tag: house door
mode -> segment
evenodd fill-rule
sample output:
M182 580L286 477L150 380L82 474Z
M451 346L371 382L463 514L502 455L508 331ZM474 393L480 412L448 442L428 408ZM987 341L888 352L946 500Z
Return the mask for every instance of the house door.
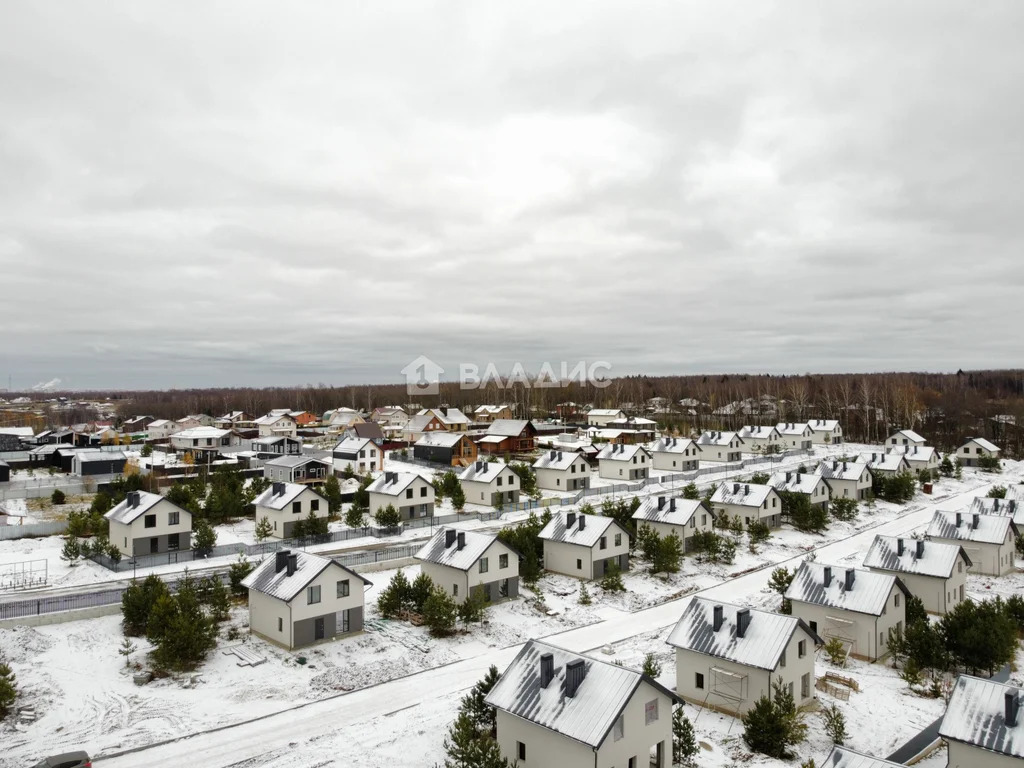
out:
M159 552L159 539L156 537L152 537L150 540L150 553L154 554Z
M323 617L319 617L314 620L314 640L322 640L325 636L325 622Z

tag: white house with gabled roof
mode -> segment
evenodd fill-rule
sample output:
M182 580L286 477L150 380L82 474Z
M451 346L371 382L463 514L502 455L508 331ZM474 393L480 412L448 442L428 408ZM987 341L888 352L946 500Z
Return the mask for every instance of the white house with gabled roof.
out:
M332 559L301 551L279 550L259 564L241 583L248 589L250 631L273 644L292 650L360 631L363 627L365 587L370 586L371 582Z
M902 429L892 434L886 439L885 444L888 447L903 447L924 446L926 442L925 438L912 430L906 429Z
M814 472L823 478L829 487L831 498L851 498L857 501L867 499L870 494L872 486L872 478L867 463L859 459L853 461L834 459L820 462Z
M282 482L273 482L270 487L254 499L255 519L257 525L265 516L271 524L272 528L271 538L292 538L295 522L307 520L311 512L316 518L327 518L329 513L327 499L307 485Z
M925 540L876 535L863 561L863 565L870 570L897 576L912 593L921 600L926 611L935 614L946 614L965 599L966 574L972 562L962 546Z
M149 423L147 427L147 434L150 440L162 440L168 438L175 433L181 431L181 428L176 421L164 419L158 419Z
M108 511L104 516L109 522L109 541L123 556L130 557L141 555L187 550L191 549L191 513L169 501L161 495L142 491L128 492L125 499Z
M710 506L716 518L726 517L730 519L737 516L743 521L744 527L749 527L751 522L761 521L773 528L781 526L782 508L781 498L772 486L737 482L723 482L717 487L710 500Z
M442 528L415 555L422 572L429 576L435 585L443 590L457 602L463 602L471 590L479 590L487 603L518 597L519 569L519 553L499 540L496 535L472 531L459 531L449 528Z
M484 701L496 711L496 738L503 759L522 768L533 766L556 766L560 768L586 768L620 766L624 768L668 768L672 763L672 711L680 698L653 679L637 671L588 656L577 654L539 640L529 640L502 674Z
M936 510L926 532L928 540L962 547L972 563L968 571L994 576L1001 576L1015 569L1015 541L1020 531L1010 516L959 512Z
M775 425L780 435L780 442L784 450L798 449L811 450L813 443L813 434L811 429L807 423L803 422L781 422Z
M663 437L649 443L646 447L651 457L652 468L656 470L672 472L691 471L698 469L701 451L695 442L688 438L676 437Z
M787 492L805 495L812 506L818 506L827 509L830 498L830 489L822 476L817 474L797 471L779 471L772 474L768 482L778 493Z
M638 530L644 525L648 526L662 538L674 534L682 541L684 553L693 549L694 535L699 532L704 533L714 529L714 515L707 503L702 500L694 500L671 496L659 495L646 497L632 516Z
M695 442L700 450L700 460L710 462L737 462L741 460L741 456L745 443L736 432L704 431Z
M841 444L843 441L843 432L838 420L832 419L811 419L807 423L811 431L812 444Z
M363 474L380 470L384 468L384 450L369 438L346 437L336 444L332 452L332 462L336 476L349 469L356 473Z
M1010 487L1007 498L1002 499L983 497L977 497L973 499L968 512L972 514L982 514L1003 515L1010 516L1019 529L1024 530L1024 501L1016 498L1008 498L1014 487Z
M629 445L621 443L613 443L603 447L597 456L600 478L628 482L647 478L651 466L650 455L642 445Z
M1024 763L1024 689L1013 685L961 674L956 681L937 734L947 742L947 768L1020 768Z
M519 500L520 484L518 476L505 463L477 460L460 471L458 475L467 503L489 506L496 506L515 503Z
M369 512L371 516L390 505L397 510L402 520L409 520L419 517L433 516L435 501L435 493L433 485L420 475L415 473L385 471L366 488L369 495Z
M610 422L627 418L625 412L620 409L606 409L594 408L587 412L587 426L606 427Z
M539 534L544 546L544 565L546 570L586 579L600 579L605 575L610 562L615 562L621 571L627 571L629 567L630 536L612 517L560 511L555 513Z
M737 433L743 441L745 446L744 451L755 454L769 454L781 450L781 436L775 426L768 425L745 425Z
M964 467L979 466L979 460L981 457L998 459L1002 450L991 442L984 438L968 438L956 451L956 457Z
M255 419L254 423L257 427L260 436L287 436L293 438L297 436L297 421L286 410L283 412L272 412L262 417Z
M813 631L826 641L836 637L843 643L848 653L858 658L874 661L888 653L888 634L890 629L902 632L905 626L906 599L912 594L895 575L853 568L804 561L797 570L784 596L792 605L791 615L803 619Z
M867 463L870 471L874 474L882 476L894 476L898 474L910 472L910 466L904 454L900 453L871 453L863 456Z
M910 471L916 473L922 471L938 471L941 461L941 457L939 453L935 448L928 446L919 446L915 445L904 448L896 448L890 449L890 453L901 453L907 462Z
M799 708L809 705L814 700L814 659L816 647L824 641L800 618L693 597L667 639L667 643L676 649L676 692L693 704L741 716L760 698L772 695L772 683L780 678Z
M536 478L537 487L545 490L565 492L572 492L589 488L591 474L590 465L581 453L551 449L543 452L533 465Z

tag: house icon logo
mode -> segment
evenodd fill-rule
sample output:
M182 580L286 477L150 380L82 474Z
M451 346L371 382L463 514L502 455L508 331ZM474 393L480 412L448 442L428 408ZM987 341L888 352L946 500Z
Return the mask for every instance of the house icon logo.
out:
M421 355L404 367L400 372L406 377L407 393L411 395L434 395L439 394L439 386L440 376L445 372L441 366L425 356Z

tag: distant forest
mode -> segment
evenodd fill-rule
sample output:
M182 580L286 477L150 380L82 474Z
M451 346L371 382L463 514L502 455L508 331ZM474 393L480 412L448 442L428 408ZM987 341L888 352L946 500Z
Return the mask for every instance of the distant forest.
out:
M629 414L657 419L663 430L684 433L709 429L733 429L746 424L826 418L839 420L849 441L877 443L895 428L912 428L924 434L939 450L950 450L968 436L984 436L1001 444L1010 456L1024 456L1021 428L1024 424L1024 371L1020 370L960 371L955 374L911 373L760 375L633 376L611 379L605 387L576 383L555 387L528 386L518 383L502 388L492 381L485 388L464 390L456 383L442 383L439 395L410 398L404 384L345 386L310 385L305 387L192 389L185 390L88 393L89 400L104 396L117 404L121 419L136 415L176 419L193 412L217 416L235 409L259 416L274 408L288 407L317 414L343 406L368 411L378 406L401 405L407 409L446 406L469 410L478 405L508 403L519 417L556 415L556 404L568 402L599 407L620 407ZM654 398L663 398L668 410L652 412L648 404ZM730 414L720 412L724 405L746 403ZM758 403L776 403L775 408L758 409ZM84 396L76 393L59 393L71 398Z

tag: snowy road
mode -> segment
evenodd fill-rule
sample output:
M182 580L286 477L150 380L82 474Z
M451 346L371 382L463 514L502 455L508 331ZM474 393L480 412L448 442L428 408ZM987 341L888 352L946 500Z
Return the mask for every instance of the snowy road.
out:
M414 705L429 707L431 699L467 690L481 678L492 663L502 670L522 647L518 645L500 650L489 649L480 655L375 686L293 708L255 720L106 758L97 755L95 762L103 768L126 768L144 764L150 768L177 768L184 762L195 762L199 757L204 768L226 768L233 766L287 765L291 768L312 768L333 762L334 754L313 743L356 745L360 731L372 727L375 720ZM600 623L560 633L548 638L557 644L580 653L673 625L692 596L688 596L634 613L616 613ZM989 485L981 485L958 496L937 500L927 506L815 550L820 561L835 562L853 554L865 552L876 534L904 535L929 523L935 508L957 508L969 504L974 497L985 493ZM765 588L772 568L785 563L791 568L803 558L803 554L783 563L773 564L698 592L703 596L736 602Z

